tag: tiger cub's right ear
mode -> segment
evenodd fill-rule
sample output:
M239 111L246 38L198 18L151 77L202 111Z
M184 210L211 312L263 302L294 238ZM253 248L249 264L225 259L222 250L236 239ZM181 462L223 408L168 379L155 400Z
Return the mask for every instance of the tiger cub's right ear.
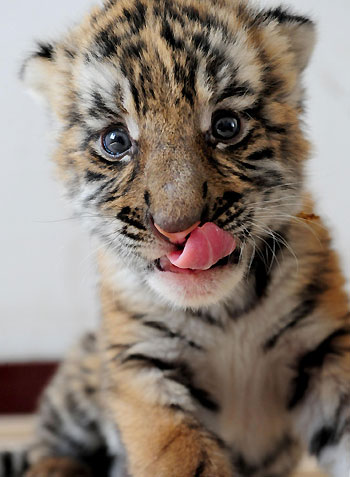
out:
M50 103L52 94L53 86L56 81L56 72L57 70L55 62L55 45L52 43L38 43L36 49L32 55L24 61L20 71L20 78L25 85L35 96L45 100Z

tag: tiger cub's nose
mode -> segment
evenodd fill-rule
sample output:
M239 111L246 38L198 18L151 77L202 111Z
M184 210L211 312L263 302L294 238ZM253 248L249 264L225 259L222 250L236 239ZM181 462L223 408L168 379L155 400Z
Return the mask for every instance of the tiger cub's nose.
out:
M163 229L155 223L154 224L155 228L164 236L168 238L172 243L176 244L180 244L184 243L186 238L191 232L197 228L200 223L199 221L198 221L185 230L177 232L168 232Z

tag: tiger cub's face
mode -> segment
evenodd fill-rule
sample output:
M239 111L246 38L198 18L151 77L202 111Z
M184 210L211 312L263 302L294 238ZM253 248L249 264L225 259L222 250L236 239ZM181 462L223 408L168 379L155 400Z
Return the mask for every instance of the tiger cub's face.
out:
M23 66L24 81L48 99L58 121L58 145L55 157L70 198L91 229L125 266L139 275L156 293L175 306L200 307L224 300L248 274L255 248L273 233L279 233L285 220L299 208L302 184L302 166L308 150L298 119L301 108L300 76L308 61L314 40L313 24L307 19L280 10L256 11L243 2L226 0L110 0L89 15L61 41L51 45L44 45ZM219 250L217 260L211 259L210 267L177 267L168 260L172 253L183 249L195 229L209 223L227 232L234 241L228 256ZM191 255L205 253L201 249L205 236Z

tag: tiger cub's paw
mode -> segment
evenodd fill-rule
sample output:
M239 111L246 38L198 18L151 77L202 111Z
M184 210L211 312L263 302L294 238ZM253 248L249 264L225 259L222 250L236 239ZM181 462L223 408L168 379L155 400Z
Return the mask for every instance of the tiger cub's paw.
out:
M70 458L58 457L45 458L40 461L28 470L24 477L93 477L88 467L83 464Z

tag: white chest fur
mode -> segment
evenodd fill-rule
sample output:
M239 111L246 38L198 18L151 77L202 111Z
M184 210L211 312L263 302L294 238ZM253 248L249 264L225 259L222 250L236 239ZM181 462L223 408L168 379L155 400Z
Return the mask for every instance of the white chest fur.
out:
M265 455L271 448L271 443L277 442L283 435L290 432L289 417L286 408L286 399L292 372L288 365L290 351L286 349L285 356L279 352L265 353L262 346L266 338L266 322L271 319L269 307L260 307L259 311L231 321L225 329L206 327L206 336L201 335L202 343L207 352L197 354L191 364L195 377L196 385L209 391L212 397L219 405L219 409L216 413L198 406L197 411L198 418L218 436L228 444L238 449L244 449L246 456L255 459Z

